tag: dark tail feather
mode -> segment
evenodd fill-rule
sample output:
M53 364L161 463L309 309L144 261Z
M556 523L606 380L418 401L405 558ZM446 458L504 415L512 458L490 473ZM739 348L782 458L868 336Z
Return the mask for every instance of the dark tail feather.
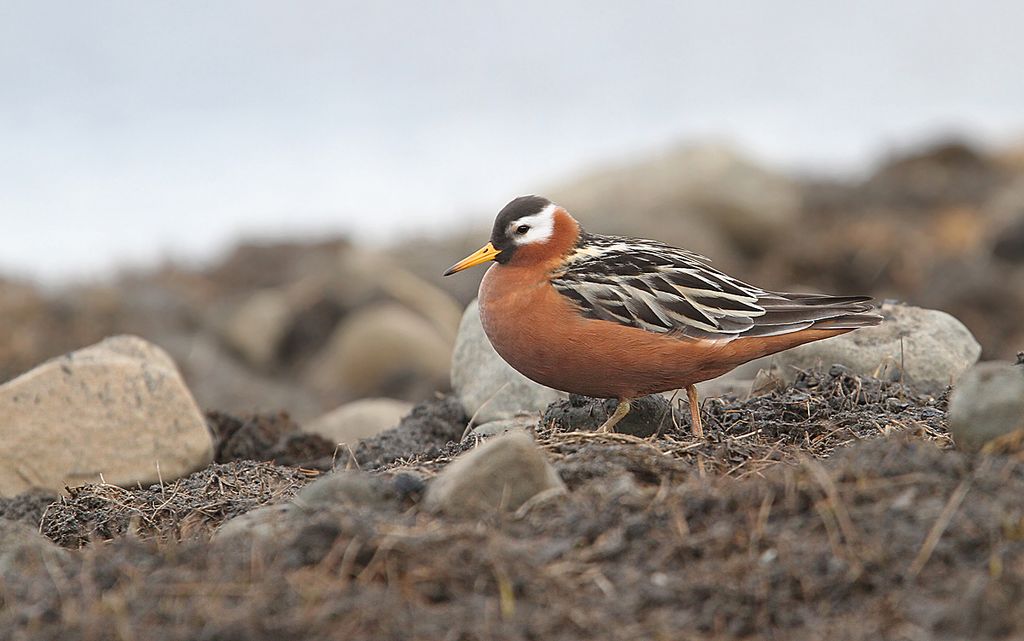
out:
M840 305L854 303L868 303L874 299L869 296L839 296L820 294L790 293L777 293L767 298L776 298L806 305Z
M867 313L860 313L842 316L817 322L811 326L815 329L855 329L865 327L877 326L883 321L883 317L877 314Z
M873 312L870 296L835 296L811 294L772 293L760 298L757 303L765 309L765 315L753 318L753 326L743 334L750 337L779 335L811 328L827 330L849 330L877 325L882 321L882 317Z

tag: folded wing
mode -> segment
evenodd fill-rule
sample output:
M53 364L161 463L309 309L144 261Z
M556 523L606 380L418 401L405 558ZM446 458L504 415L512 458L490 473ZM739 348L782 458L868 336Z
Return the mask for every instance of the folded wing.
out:
M572 300L586 317L614 322L652 332L677 334L684 337L723 339L780 335L813 327L823 329L850 329L878 324L882 318L871 312L870 297L782 293L770 292L738 280L710 266L706 257L654 241L591 235L587 234L558 273L553 274L552 283L558 292Z

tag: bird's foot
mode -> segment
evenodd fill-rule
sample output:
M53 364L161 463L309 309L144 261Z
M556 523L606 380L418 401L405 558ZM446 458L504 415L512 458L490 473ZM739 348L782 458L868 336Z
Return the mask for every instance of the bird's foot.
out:
M613 432L616 425L627 415L630 410L630 403L629 399L622 399L619 403L615 411L596 431L600 433L609 433Z

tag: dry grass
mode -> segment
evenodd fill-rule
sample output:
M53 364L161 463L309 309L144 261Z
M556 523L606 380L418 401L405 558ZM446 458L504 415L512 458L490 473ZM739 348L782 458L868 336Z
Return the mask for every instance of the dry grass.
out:
M80 547L94 540L103 540L125 535L162 540L181 540L207 538L224 520L258 507L287 500L319 472L250 461L241 461L227 464L215 464L197 473L170 483L143 488L123 488L108 484L90 484L71 489L69 496L61 498L46 509L40 522L40 531L64 547Z

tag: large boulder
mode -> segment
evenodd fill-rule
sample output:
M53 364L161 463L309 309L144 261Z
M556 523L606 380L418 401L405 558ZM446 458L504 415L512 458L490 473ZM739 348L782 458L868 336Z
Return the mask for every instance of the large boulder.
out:
M992 440L1017 431L1024 431L1024 364L1013 365L1003 362L985 362L972 367L959 381L950 397L948 414L950 431L957 446L965 451L976 451Z
M844 365L857 374L901 379L921 390L936 393L956 382L963 373L976 363L981 353L981 347L967 328L958 320L945 312L899 304L882 305L881 313L885 319L880 326L864 328L836 337L803 345L769 357L779 368L779 376L788 381L794 379L799 370L826 367L836 364Z
M522 413L540 413L551 403L568 395L533 382L515 370L502 359L493 348L484 331L480 320L478 304L475 300L467 306L461 321L451 363L451 384L467 415L473 418L476 425L498 420L511 418Z
M59 491L66 487L102 480L115 485L132 485L177 479L211 463L214 445L203 416L170 357L158 347L134 336L118 336L43 364L0 387L0 495L13 495L36 487Z

